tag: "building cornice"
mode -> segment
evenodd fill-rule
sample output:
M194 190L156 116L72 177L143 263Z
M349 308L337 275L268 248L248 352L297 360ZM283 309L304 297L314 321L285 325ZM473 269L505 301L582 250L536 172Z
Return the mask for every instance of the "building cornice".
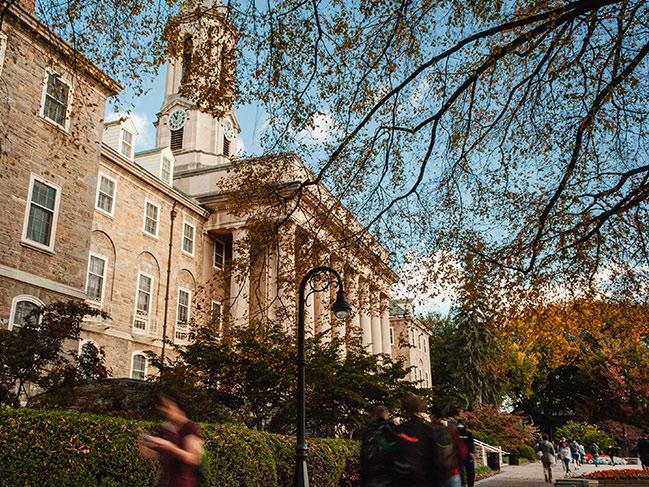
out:
M172 187L160 180L143 168L124 157L108 145L102 143L101 150L101 155L123 169L144 182L195 212L200 216L206 219L209 217L210 211L204 208Z
M0 276L9 278L21 282L25 283L61 294L80 299L87 299L87 295L80 289L49 279L15 268L0 264Z
M62 56L73 60L71 64L81 72L99 83L109 95L114 95L120 92L124 88L115 80L80 53L73 48L41 22L15 2L8 7L8 12L25 27L32 33L36 35L40 40L57 51Z

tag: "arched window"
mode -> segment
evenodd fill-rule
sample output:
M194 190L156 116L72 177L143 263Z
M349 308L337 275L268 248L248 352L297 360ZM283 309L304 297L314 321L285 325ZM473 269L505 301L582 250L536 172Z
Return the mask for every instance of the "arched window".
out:
M191 35L187 35L183 41L182 64L181 79L181 83L185 83L190 75L193 51L193 39Z
M9 326L10 330L16 327L20 327L25 326L27 323L36 324L40 318L38 314L43 304L40 300L32 296L26 295L23 295L13 298Z
M147 373L147 359L143 352L137 352L133 354L132 359L131 373L130 376L133 379L141 380L145 380Z

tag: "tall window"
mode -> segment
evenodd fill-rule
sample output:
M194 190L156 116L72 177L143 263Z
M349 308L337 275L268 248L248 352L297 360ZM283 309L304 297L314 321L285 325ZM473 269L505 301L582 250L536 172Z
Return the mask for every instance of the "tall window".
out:
M50 250L53 248L53 244L58 206L58 188L52 186L32 177L29 195L29 203L24 239Z
M10 329L24 327L27 323L34 325L39 321L39 310L42 308L35 298L31 298L26 296L27 297L18 297L15 302L12 312L10 324Z
M230 156L230 141L224 135L223 142L223 155L228 156Z
M52 73L48 73L43 110L43 116L60 126L65 128L68 110L70 87L56 74Z
M142 331L146 331L150 315L153 281L152 277L140 273L138 277L138 283L136 299L136 307L134 323L133 325L135 329Z
M86 293L89 299L96 302L102 302L104 281L105 280L106 260L98 256L91 254L89 260Z
M131 376L132 379L144 380L146 379L147 359L145 355L141 353L138 353L133 355L132 359Z
M159 207L149 201L145 201L145 211L144 228L144 232L152 236L157 237L158 233Z
M194 253L194 243L195 227L187 222L184 222L183 229L183 240L182 245L183 251L191 255L195 254Z
M212 305L211 316L212 324L216 326L220 330L222 326L222 315L223 311L221 302L217 301L212 301Z
M394 329L395 328L391 327L389 329L389 339L390 345L394 345Z
M219 240L214 240L214 265L216 268L221 270L224 269L225 263L225 243Z
M171 182L171 160L165 157L164 156L162 160L161 173L161 179L166 182L170 184Z
M120 150L123 155L130 159L134 158L133 157L133 134L130 132L122 128L121 131L122 138L121 142L121 146Z
M190 304L191 296L190 291L179 287L178 295L177 316L177 320L175 336L176 340L187 340L189 330L190 308Z
M99 174L99 181L97 199L96 208L110 215L113 215L113 209L115 193L115 181L104 174Z
M193 45L193 39L191 35L187 35L184 40L183 45L182 62L181 83L185 83L188 79L191 72L192 65Z

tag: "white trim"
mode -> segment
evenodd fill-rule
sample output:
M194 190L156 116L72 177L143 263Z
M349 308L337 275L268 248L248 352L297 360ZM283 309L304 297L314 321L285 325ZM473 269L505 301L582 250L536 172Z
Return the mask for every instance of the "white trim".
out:
M119 137L118 152L123 156L127 158L133 162L135 151L135 146L136 134L125 128L124 124L120 124ZM123 132L127 132L132 136L130 147L131 145L130 155L125 155L122 149L124 142Z
M16 307L19 302L27 301L37 305L37 306L42 307L44 306L44 303L39 299L31 295L16 295L12 300L10 311L10 314L8 326L8 330L11 331L14 326L14 322Z
M131 353L130 368L129 377L130 379L134 379L133 374L133 368L134 358L136 355L140 355L144 357L144 381L148 375L148 371L149 361L144 351L139 350L141 351L135 351ZM141 379L135 379L138 380L143 380Z
M210 316L212 324L214 324L214 309L215 305L218 305L220 311L219 316L218 328L220 332L222 330L223 320L223 306L221 301L216 300L212 300L212 306L210 310Z
M181 241L181 249L184 254L194 258L195 253L196 241L196 225L189 222L188 218L184 218L183 223ZM193 229L192 240L192 252L187 252L184 247L185 235L185 227L186 225L191 227Z
M13 268L0 264L0 276L4 277L48 290L69 296L81 299L86 299L85 291L80 290L72 287L28 272Z
M173 183L173 175L174 165L175 159L165 156L165 154L161 152L160 171L159 177L162 181L171 186ZM169 161L169 179L168 181L163 178L163 169L165 160Z
M151 200L149 198L145 198L143 220L143 233L158 240L158 238L160 227L160 214L161 206L155 203ZM146 230L147 208L147 204L149 204L156 207L157 209L156 229L156 233L154 235Z
M21 241L26 244L50 252L54 252L54 246L55 242L61 193L61 187L53 183L48 180L34 174L35 173L30 173L29 185L25 211L22 236ZM27 238L27 231L28 227L30 210L31 210L34 181L38 181L43 184L55 189L56 193L55 197L52 222L50 237L50 246L45 245Z
M8 41L7 35L4 32L0 31L0 75L1 77L2 73L5 57Z
M116 202L117 186L117 182L115 178L102 171L98 171L97 186L95 200L95 210L96 210L105 215L110 217L114 217ZM110 180L113 184L113 190L111 210L112 211L108 212L98 206L101 183L102 177Z
M138 271L138 275L136 283L136 290L134 304L134 312L133 319L131 324L131 328L135 334L147 334L149 331L151 323L153 303L155 284L154 277L142 271ZM150 296L149 303L149 308L147 311L147 317L144 330L135 327L135 321L137 318L137 311L138 301L140 286L140 276L145 276L151 280L151 287L149 292Z
M174 342L186 343L189 340L181 338L177 338L178 329L179 317L180 295L181 291L187 293L188 297L187 308L187 315L186 330L183 331L189 336L191 318L192 304L192 290L179 286L178 288L176 306L176 318L174 328Z
M103 305L107 271L108 263L108 258L101 255L93 252L89 252L88 262L87 267L86 278L85 291L87 296L86 300L93 304L97 304L101 307ZM88 290L88 284L90 272L90 267L91 257L94 257L103 261L104 265L103 267L103 271L101 287L101 298L99 301L89 298L87 294Z
M67 133L69 132L70 122L70 116L72 109L72 102L74 89L72 80L70 80L68 76L63 74L62 71L47 66L45 70L46 72L43 81L42 93L39 114L42 119ZM62 125L55 121L45 116L45 102L47 91L47 87L49 75L57 76L62 82L68 86L68 97L66 109L64 125Z
M214 242L213 246L212 259L212 263L213 267L219 270L224 270L225 266L226 252L226 246L225 242L217 238L216 238L212 240ZM222 264L220 267L216 265L216 259L215 261L216 253L216 244L217 242L221 244L223 247L223 255Z

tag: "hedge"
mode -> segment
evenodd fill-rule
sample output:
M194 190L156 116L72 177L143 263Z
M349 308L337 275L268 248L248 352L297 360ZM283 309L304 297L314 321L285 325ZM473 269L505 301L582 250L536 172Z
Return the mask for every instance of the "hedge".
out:
M54 411L27 409L0 409L0 485L23 486L148 486L155 485L157 477L157 462L141 460L138 455L137 442L139 434L155 427L154 423L65 411ZM262 486L266 487L291 485L294 466L294 438L253 430L233 425L201 424L205 433L206 447L210 455L212 477L208 480L211 486ZM314 486L335 487L349 485L358 467L358 443L350 440L330 439L311 439L309 443L309 474Z

